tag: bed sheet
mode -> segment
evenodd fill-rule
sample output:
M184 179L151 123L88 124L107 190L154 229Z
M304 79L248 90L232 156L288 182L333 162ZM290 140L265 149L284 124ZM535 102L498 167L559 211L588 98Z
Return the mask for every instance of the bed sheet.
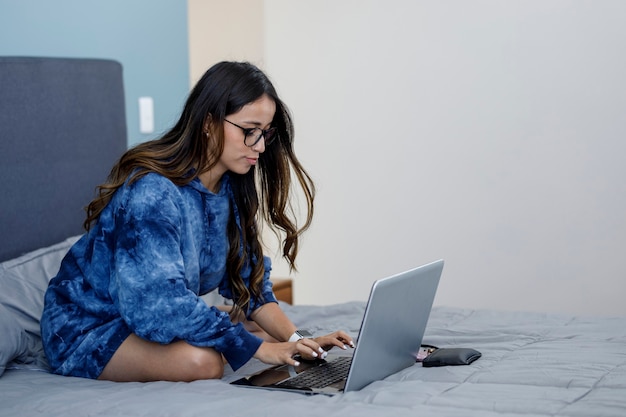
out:
M441 416L626 416L626 317L580 317L568 315L459 309L446 307L434 307L423 342L441 347L472 347L482 352L482 358L468 366L425 368L418 364L355 392L329 397L270 391L233 386L227 383L264 365L254 360L235 373L227 371L224 380L186 383L155 382L151 383L116 383L58 376L31 369L8 369L0 379L0 416L58 416L79 415L102 416L190 416L223 414L238 416L262 415L333 416L414 416L418 415ZM329 306L282 306L295 323L318 334L337 328L342 328L356 335L365 303L353 302Z

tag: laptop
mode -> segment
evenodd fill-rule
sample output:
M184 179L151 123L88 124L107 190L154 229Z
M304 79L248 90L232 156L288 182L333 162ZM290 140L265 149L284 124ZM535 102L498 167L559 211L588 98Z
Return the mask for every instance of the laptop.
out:
M308 361L299 359L300 366L282 365L274 366L232 382L231 384L257 388L294 391L309 394L319 394L334 395L342 392L355 391L415 364L432 306L444 264L443 260L439 260L374 282L369 296L356 345L352 355L343 352L333 353L336 349L331 350L325 360L319 359ZM303 379L316 378L320 377L326 380L322 383L302 382Z

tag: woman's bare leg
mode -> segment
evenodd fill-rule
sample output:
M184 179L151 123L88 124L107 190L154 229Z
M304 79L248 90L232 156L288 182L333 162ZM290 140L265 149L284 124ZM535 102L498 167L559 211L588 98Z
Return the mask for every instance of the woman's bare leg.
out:
M144 340L132 333L120 346L104 369L98 379L123 382L128 381L138 381L142 382L159 380L176 381L190 381L202 379L218 379L223 376L224 366L222 355L213 349L192 346L182 340L168 345L164 345Z

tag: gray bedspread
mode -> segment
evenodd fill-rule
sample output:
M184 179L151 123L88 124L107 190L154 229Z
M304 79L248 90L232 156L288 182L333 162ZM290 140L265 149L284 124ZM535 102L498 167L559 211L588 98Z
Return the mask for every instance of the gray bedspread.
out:
M358 391L331 397L269 391L233 386L226 383L261 365L254 360L236 373L228 372L223 381L198 381L191 383L114 383L57 376L33 369L8 369L0 379L0 416L203 416L214 415L247 416L271 415L288 416L482 416L626 416L626 317L607 318L549 314L470 310L434 307L424 342L441 347L472 347L482 352L482 358L468 366L425 368L418 364ZM320 333L339 327L356 334L365 303L355 302L329 306L283 306L297 324Z

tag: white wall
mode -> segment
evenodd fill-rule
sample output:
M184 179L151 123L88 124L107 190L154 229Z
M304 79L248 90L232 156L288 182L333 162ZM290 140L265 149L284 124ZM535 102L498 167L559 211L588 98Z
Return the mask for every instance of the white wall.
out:
M264 26L264 6L262 0L239 0L235 1L217 0L187 0L188 20L188 29L190 56L190 83L192 87L209 67L216 63L225 60L249 61L261 66L263 62Z
M304 240L295 281L295 302L326 304L366 298L373 279L442 257L446 264L436 304L463 307L575 312L597 314L626 314L626 218L626 140L626 1L487 0L432 1L318 0L314 2L265 0L265 66L295 117L298 153L319 185L316 220ZM288 275L286 267L277 261L275 275Z

